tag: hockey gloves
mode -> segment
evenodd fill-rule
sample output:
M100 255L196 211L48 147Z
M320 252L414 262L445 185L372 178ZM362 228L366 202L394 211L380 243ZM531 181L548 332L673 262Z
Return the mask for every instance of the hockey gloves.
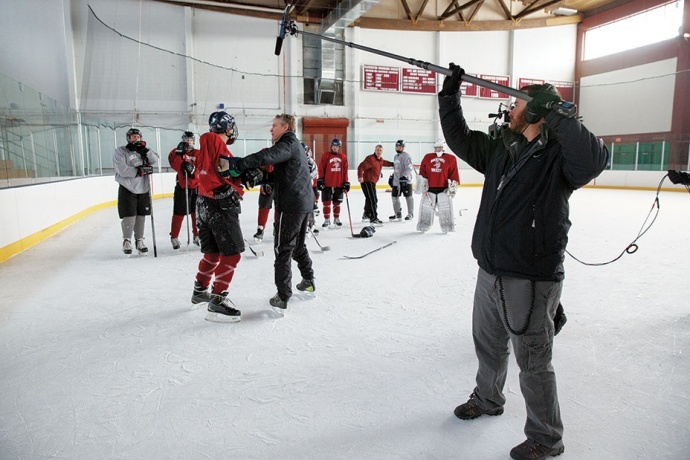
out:
M456 194L457 190L458 183L454 180L448 179L448 186L447 190L448 194L451 198L454 198Z
M525 111L525 119L530 124L538 122L541 118L546 117L551 110L551 106L563 101L560 97L553 93L548 91L538 91L527 104Z
M194 176L195 171L195 167L190 162L184 161L181 166L182 170L185 172L188 177L193 178Z
M674 170L668 170L668 176L670 180L673 184L677 184L690 185L690 173Z
M180 156L184 154L185 152L189 150L189 144L185 141L181 141L176 148L175 153Z
M238 164L241 159L240 157L228 157L222 156L222 160L226 160L228 163L228 169L219 171L219 174L223 177L236 177L234 178L240 177L242 171Z
M231 208L239 206L239 204L242 198L236 190L232 186L228 185L224 185L213 190L214 198L218 205L221 210L227 210Z
M137 167L138 175L139 176L144 176L149 175L153 173L153 167L150 165L146 164Z
M254 187L259 184L264 177L264 175L261 169L256 168L254 169L250 169L242 172L240 176L243 184L245 188L250 189Z
M451 62L449 65L449 69L452 71L452 75L445 77L443 84L442 89L438 94L440 96L451 96L457 94L459 91L462 77L465 73L464 69L458 66Z
M325 182L323 178L318 178L317 181L317 189L321 191L323 191L325 188Z
M269 184L262 184L260 188L260 193L263 195L267 196L273 193L273 189L271 185Z
M350 190L350 182L347 181L343 183L343 187L342 187L345 192L349 192Z
M403 176L402 175L399 180L400 189L401 191L407 187L410 183L407 177Z
M394 176L392 173L389 177L388 181L388 185L391 187L393 187L394 180Z

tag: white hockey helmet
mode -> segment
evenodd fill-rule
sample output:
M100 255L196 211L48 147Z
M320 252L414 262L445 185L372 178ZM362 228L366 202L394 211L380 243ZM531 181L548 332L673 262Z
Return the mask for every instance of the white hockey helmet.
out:
M436 153L443 153L444 149L444 144L443 140L439 139L434 143L434 149Z

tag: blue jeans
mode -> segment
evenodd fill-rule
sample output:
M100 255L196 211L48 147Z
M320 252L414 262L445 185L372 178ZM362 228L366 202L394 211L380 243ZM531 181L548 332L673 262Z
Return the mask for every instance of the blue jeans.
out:
M529 280L494 276L479 268L473 306L473 337L479 365L476 380L475 396L487 410L502 407L506 401L503 391L507 372L509 349L507 342L511 342L520 371L519 376L520 386L526 405L527 418L524 430L526 436L544 445L555 448L562 446L563 428L558 400L555 374L551 363L554 332L553 318L560 299L562 287L562 282L533 282ZM506 321L511 329L517 333L526 328L524 335L516 335L509 331Z

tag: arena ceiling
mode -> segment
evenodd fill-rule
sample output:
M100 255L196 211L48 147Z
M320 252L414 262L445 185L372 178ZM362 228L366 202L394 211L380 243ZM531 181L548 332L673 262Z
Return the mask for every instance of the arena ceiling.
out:
M291 17L301 23L313 25L326 29L344 18L347 24L368 28L401 30L440 31L505 30L540 27L578 23L585 17L626 3L631 0L292 0ZM152 0L166 3L228 13L280 20L287 3L282 0Z

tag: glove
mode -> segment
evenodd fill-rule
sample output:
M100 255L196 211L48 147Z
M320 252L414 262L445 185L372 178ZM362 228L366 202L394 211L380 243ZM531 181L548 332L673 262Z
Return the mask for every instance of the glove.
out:
M135 151L136 147L137 146L133 143L128 142L126 145L126 149L130 151Z
M564 309L560 301L553 319L555 330L554 336L558 334L566 323L567 322L567 318L564 312Z
M548 91L538 91L535 95L527 104L525 112L525 118L528 123L535 123L547 115L551 110L551 106L556 103L562 102L562 99L558 96Z
M181 142L180 142L176 148L175 152L176 154L181 156L186 152L189 145L187 142L183 141Z
M342 187L345 192L349 192L350 190L350 182L347 181L343 183L343 187Z
M254 187L262 180L264 176L262 170L257 168L251 169L245 171L241 173L241 179L243 184L245 188L250 189Z
M392 173L389 177L388 181L388 185L391 187L393 187L394 180L394 176Z
M239 194L232 186L228 185L224 185L213 190L214 198L219 206L221 210L227 210L231 208L239 206L241 200L241 196Z
M451 62L449 65L449 69L453 72L451 76L446 76L443 83L442 90L437 94L440 96L450 96L458 93L460 89L461 79L465 73L464 69L458 66Z
M273 193L273 189L271 185L269 184L262 184L260 188L260 193L265 196L267 196Z
M142 165L137 167L138 172L138 176L142 176L149 175L153 173L153 168L151 165L145 164L147 165Z
M194 164L193 166L190 162L184 161L181 166L183 171L187 174L188 177L194 177L195 169Z
M321 191L323 191L325 188L325 182L323 178L319 178L318 180L317 178L317 189Z
M135 150L142 155L146 155L149 151L149 150L146 146L146 142L144 141L140 141L135 144Z
M405 176L401 176L399 180L400 190L401 190L405 188L409 185L409 181Z
M448 194L451 198L454 198L456 194L458 184L455 180L448 179L448 186L447 190Z
M219 172L222 177L226 177L230 176L236 178L241 176L242 170L238 167L238 163L241 158L239 157L222 157L228 161L228 169Z

